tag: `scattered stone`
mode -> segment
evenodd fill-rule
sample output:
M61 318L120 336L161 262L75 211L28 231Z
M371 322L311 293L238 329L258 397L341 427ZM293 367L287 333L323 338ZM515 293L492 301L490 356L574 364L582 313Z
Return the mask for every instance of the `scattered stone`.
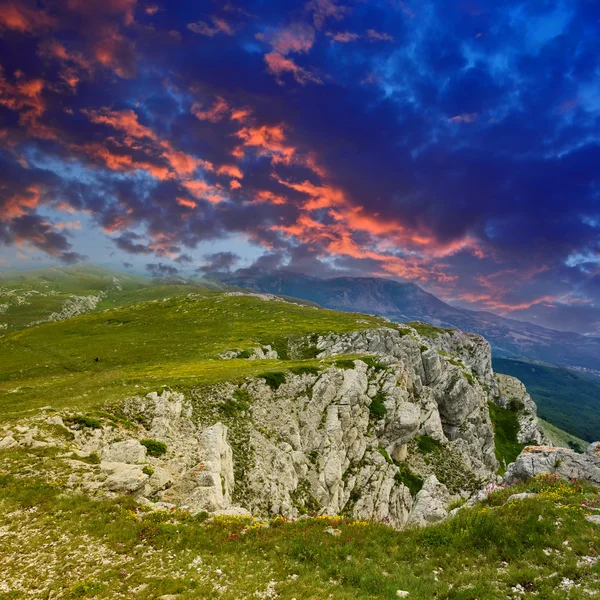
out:
M589 515L585 517L585 520L592 523L600 525L600 515Z
M402 598L410 597L409 596L409 592L407 591L401 590L397 590L396 592L396 596Z
M341 531L340 529L337 529L330 527L326 529L325 532L333 536L337 536L336 537L340 536L342 532Z
M13 437L9 435L9 436L5 437L1 440L0 441L0 450L4 450L12 448L19 445L19 444Z
M509 503L515 501L523 500L526 499L536 497L537 495L536 493L532 493L522 492L524 493L511 494L513 495L509 496L506 502Z

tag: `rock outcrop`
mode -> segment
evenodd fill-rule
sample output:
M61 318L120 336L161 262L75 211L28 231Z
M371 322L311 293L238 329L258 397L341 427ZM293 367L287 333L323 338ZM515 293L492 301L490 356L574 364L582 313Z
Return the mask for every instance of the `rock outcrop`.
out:
M256 515L344 514L357 519L387 522L396 527L428 524L446 518L450 501L471 498L487 483L494 480L497 467L488 401L507 393L523 398L527 393L515 383L500 379L500 388L492 370L489 344L481 337L456 331L440 331L432 339L402 325L296 340L289 352L307 352L318 360L283 373L268 373L237 383L228 382L191 391L187 395L169 390L131 398L104 413L114 415L114 421L93 429L65 415L68 431L58 415L44 421L44 425L66 431L74 439L60 442L74 460L85 458L90 466L79 465L71 477L72 486L106 494L130 493L146 504L160 508L182 506L193 512L240 513L248 511ZM32 428L21 435L8 430L0 446L47 444ZM527 395L528 425L528 431L535 430L535 406ZM514 478L528 467L513 464Z
M523 383L515 377L501 374L497 374L498 388L499 394L498 403L504 407L508 407L515 411L518 415L519 425L519 430L517 436L518 441L523 444L538 445L542 445L548 443L537 419L537 406L528 393Z
M530 446L524 449L515 462L508 466L505 476L505 483L512 484L526 480L533 476L543 474L555 474L559 477L566 479L581 479L600 485L600 442L594 442L588 446L584 454L579 454L570 449L541 446Z

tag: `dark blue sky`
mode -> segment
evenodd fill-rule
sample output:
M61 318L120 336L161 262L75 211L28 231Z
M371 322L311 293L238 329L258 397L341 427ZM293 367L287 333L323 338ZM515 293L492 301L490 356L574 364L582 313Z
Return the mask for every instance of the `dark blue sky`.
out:
M365 274L413 280L447 301L564 329L600 334L600 63L600 1L402 0L262 0L137 2L133 0L0 0L0 259L4 268L86 260L163 274L246 267L287 268L318 275Z

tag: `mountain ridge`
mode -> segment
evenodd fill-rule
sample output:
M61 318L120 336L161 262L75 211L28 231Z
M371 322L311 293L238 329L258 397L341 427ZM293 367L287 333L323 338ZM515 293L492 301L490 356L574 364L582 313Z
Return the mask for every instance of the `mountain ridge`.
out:
M212 273L208 276L226 284L267 293L283 294L309 300L327 308L345 311L367 312L402 322L419 320L443 327L455 327L462 330L478 333L489 340L497 354L515 358L522 357L587 371L600 372L600 338L550 329L524 321L502 317L486 311L473 311L452 306L411 282L401 282L373 277L339 277L324 279L288 271L262 272L246 270L230 274Z

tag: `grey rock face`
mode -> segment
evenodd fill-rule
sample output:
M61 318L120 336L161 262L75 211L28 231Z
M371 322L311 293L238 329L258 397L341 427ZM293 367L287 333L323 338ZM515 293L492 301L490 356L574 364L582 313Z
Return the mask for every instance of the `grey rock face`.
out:
M408 523L412 525L423 526L444 520L448 515L447 506L450 500L450 496L445 485L441 484L434 475L430 475L425 482L422 489L417 493L414 506L410 514Z
M569 449L544 446L531 446L524 449L515 462L508 466L505 476L505 482L511 484L526 480L535 475L554 473L558 476L565 479L578 479L587 480L600 485L600 442L595 442L589 446L584 454L579 454Z
M519 430L517 438L520 443L542 445L547 443L542 430L537 419L537 407L535 403L527 392L523 383L516 378L507 375L497 374L498 388L500 396L500 404L504 406L511 405L518 410Z
M144 463L145 461L147 449L140 444L138 440L129 439L122 441L113 443L104 448L102 452L102 460L108 462L117 462L133 464Z

